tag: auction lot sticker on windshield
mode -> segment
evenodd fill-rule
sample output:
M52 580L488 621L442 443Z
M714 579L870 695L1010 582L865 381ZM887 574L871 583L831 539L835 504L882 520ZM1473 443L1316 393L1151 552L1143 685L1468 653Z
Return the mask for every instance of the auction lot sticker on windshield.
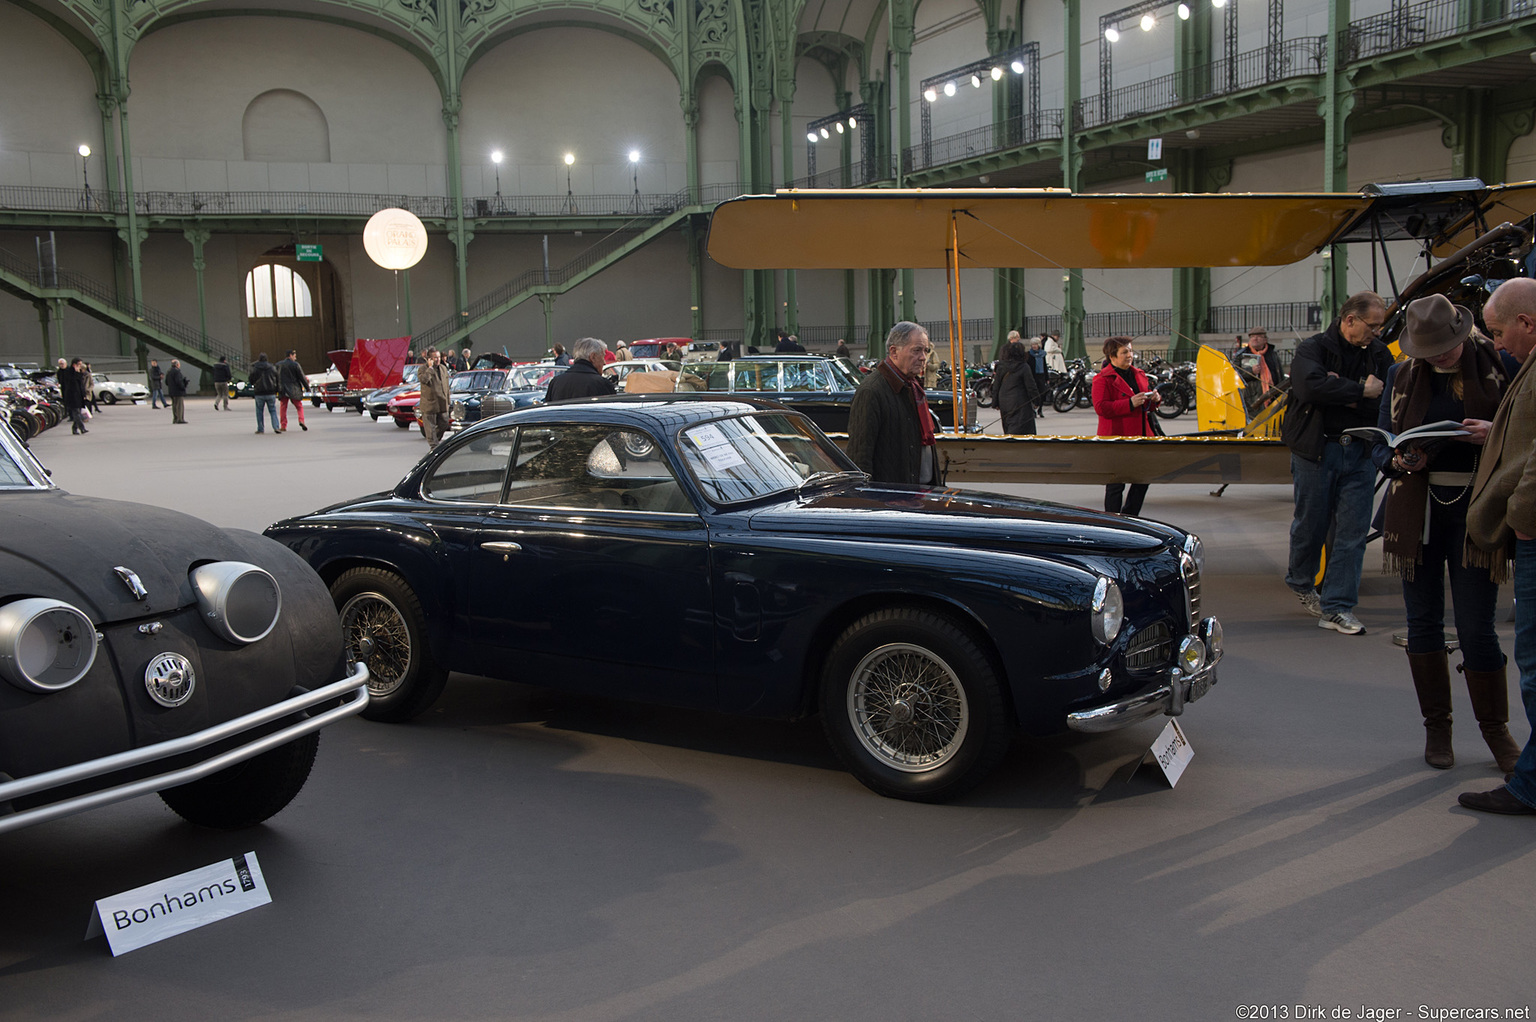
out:
M745 464L744 460L718 428L712 425L704 425L691 430L688 435L699 449L701 453L714 469L722 471Z
M85 939L104 932L114 957L170 937L272 902L254 850L234 857L97 901Z

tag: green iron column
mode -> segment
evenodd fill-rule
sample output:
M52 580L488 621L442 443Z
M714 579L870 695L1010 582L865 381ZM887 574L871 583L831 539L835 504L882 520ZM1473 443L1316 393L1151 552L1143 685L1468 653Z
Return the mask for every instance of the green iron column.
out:
M696 224L696 217L690 215L685 224L685 241L688 252L690 274L691 322L691 337L697 338L702 335L704 318L703 311L703 257L701 249L704 242L704 237Z
M1452 151L1452 177L1476 177L1488 184L1506 181L1508 156L1514 140L1530 133L1536 121L1529 100L1501 108L1495 93L1488 89L1470 88L1463 91L1458 118L1443 130L1442 141Z
M777 79L776 90L779 106L781 126L782 170L785 188L793 179L793 146L794 136L791 114L795 85L792 75L787 76L781 71ZM798 334L797 278L795 269L791 268L784 271L785 289L785 329L787 333Z
M1168 358L1172 360L1193 359L1198 349L1201 334L1209 318L1210 296L1210 267L1183 267L1172 270L1172 310ZM1212 8L1207 4L1193 4L1190 19L1175 22L1175 48L1176 70L1183 95L1205 95L1210 87L1209 77L1212 51ZM1208 178L1204 151L1197 148L1179 148L1168 153L1173 192L1190 193L1214 190Z
M193 228L184 230L184 236L192 246L193 250L192 264L195 274L199 311L199 325L201 349L206 352L210 349L207 325L207 308L205 282L205 274L206 262L204 256L204 245L211 237L211 231Z
M1350 0L1329 0L1325 74L1325 94L1319 114L1324 120L1323 162L1323 190L1327 192L1343 191L1348 185L1348 116L1354 105L1354 97L1350 81L1345 70L1341 48L1349 36ZM1348 295L1346 247L1334 244L1323 255L1328 261L1321 304L1325 321L1331 321Z
M114 116L117 102L108 90L111 84L107 84L96 97L102 120L102 160L104 171L103 191L101 196L103 209L111 211L114 207L112 197L120 191L121 184L118 176ZM124 249L119 244L111 244L113 262L115 293L119 295L129 292L131 285ZM117 329L119 353L124 356L133 355L135 348L134 336L121 329Z
M914 43L914 0L890 0L889 9L891 47L896 55L896 80L893 91L896 105L897 127L895 162L896 184L898 188L905 187L907 153L911 146L911 104L912 88L910 67L911 53ZM910 267L899 270L898 296L900 300L900 319L911 321L915 319L915 273Z
M1063 186L1075 194L1078 189L1078 178L1081 166L1081 155L1078 150L1075 124L1077 107L1081 96L1081 18L1078 0L1064 0L1064 115L1062 145L1062 168ZM1063 274L1062 340L1066 358L1087 357L1084 334L1083 285L1081 268L1067 268Z

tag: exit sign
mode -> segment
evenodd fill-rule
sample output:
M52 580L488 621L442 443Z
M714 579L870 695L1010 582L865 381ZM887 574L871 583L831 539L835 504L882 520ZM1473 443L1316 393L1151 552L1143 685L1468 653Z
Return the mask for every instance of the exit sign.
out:
M1168 176L1168 170L1164 168L1148 171L1145 173L1145 180L1150 183L1165 180Z
M296 244L296 255L298 261L322 261L322 244Z

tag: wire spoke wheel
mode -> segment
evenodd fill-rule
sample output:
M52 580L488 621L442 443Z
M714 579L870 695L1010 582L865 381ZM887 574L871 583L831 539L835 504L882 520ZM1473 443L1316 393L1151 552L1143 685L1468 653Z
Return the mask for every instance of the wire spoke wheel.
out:
M400 609L383 595L375 592L365 592L349 598L340 610L348 662L361 660L367 664L370 674L368 687L371 697L384 697L393 694L408 679L413 664L414 652L408 627Z
M848 711L858 739L867 751L892 768L908 772L930 771L951 759L964 742L969 726L969 707L963 687L953 669L932 651L907 643L891 643L870 651L856 667L848 689Z

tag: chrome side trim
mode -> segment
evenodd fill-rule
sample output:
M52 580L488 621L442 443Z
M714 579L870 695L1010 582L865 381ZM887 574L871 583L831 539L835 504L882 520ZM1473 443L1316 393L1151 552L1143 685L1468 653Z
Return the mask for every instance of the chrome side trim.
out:
M345 679L193 734L0 784L0 803L118 771L186 754L336 698L348 700L341 705L198 764L20 812L0 816L0 834L28 826L195 781L318 730L335 721L360 713L368 705L368 669L359 661Z

